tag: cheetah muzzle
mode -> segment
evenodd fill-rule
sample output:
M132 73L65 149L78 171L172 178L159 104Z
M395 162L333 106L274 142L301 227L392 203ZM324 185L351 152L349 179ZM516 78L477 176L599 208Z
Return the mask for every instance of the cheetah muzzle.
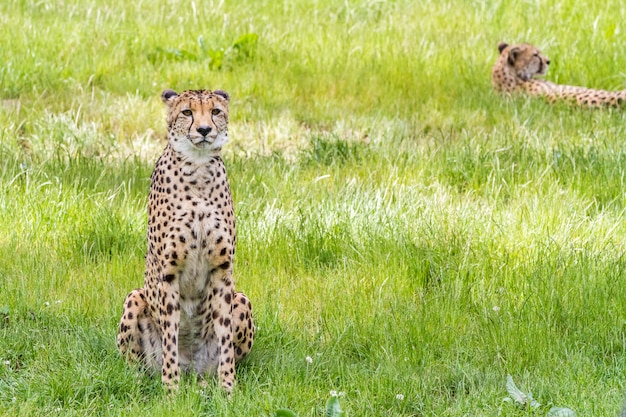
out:
M129 361L141 363L149 368L161 371L163 385L174 389L179 382L181 371L194 371L200 374L216 374L226 392L231 393L235 380L235 362L245 357L252 348L254 333L251 302L242 292L235 292L233 277L233 262L236 241L234 207L220 151L228 139L228 94L223 91L193 90L179 94L166 89L161 96L168 108L167 119L168 143L152 174L148 206L148 245L145 263L144 287L132 291L125 299L117 340L118 349Z

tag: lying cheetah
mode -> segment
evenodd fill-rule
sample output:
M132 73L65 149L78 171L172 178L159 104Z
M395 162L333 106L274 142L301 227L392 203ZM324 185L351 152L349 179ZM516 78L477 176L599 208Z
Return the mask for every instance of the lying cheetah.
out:
M186 91L180 94L168 89L161 94L167 107L168 143L152 174L148 208L148 245L144 287L133 291L126 298L117 338L118 348L128 360L140 362L153 369L161 369L163 385L174 389L180 378L180 370L194 370L199 374L216 373L223 388L230 394L235 380L234 362L246 356L253 345L254 329L251 303L243 293L235 292L232 272L235 249L235 222L233 204L224 165L220 155L221 149L228 139L228 94L223 91Z
M559 100L575 103L580 106L593 107L611 106L616 107L622 107L626 98L626 90L616 91L606 91L574 86L560 85L543 80L533 78L537 76L541 76L546 74L550 60L542 54L540 50L529 44L523 44L511 45L501 42L498 46L500 54L492 70L492 85L496 91L509 93L524 92L532 96L538 96L545 97L550 103Z

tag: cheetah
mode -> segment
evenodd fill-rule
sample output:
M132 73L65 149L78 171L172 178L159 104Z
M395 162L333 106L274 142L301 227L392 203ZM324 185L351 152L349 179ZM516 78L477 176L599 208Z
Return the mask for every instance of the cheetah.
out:
M626 90L616 91L599 90L581 87L555 84L551 82L534 78L536 76L544 76L551 61L532 45L526 43L522 44L510 45L502 42L497 46L500 54L492 70L492 85L497 92L511 93L522 92L532 96L543 97L552 103L558 101L570 102L585 107L622 107L626 99Z
M168 108L167 119L168 142L152 173L148 205L147 253L145 259L144 287L132 291L125 300L117 338L118 349L128 361L141 363L146 367L161 372L162 384L171 391L177 389L181 371L194 371L201 375L216 374L222 387L230 395L235 381L235 362L245 357L252 348L255 330L250 300L242 292L234 292L233 263L236 241L234 209L221 151L228 138L228 114L229 94L220 90L191 90L180 93L166 89L160 96Z

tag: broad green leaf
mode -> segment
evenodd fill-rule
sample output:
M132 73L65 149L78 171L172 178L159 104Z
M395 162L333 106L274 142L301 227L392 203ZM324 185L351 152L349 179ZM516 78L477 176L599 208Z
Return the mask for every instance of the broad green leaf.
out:
M556 407L552 407L549 411L547 415L547 417L576 417L576 412L570 409L566 408Z
M199 35L198 40L198 44L200 48L202 51L206 51L207 50L207 46L205 41L203 35Z
M298 415L294 412L290 410L286 409L278 409L277 411L276 409L275 417L298 417Z
M506 388L509 394L512 399L520 404L525 405L527 404L528 399L525 393L520 390L519 389L514 382L511 375L507 375L507 379Z
M344 416L344 413L340 406L339 399L335 396L331 396L328 400L326 404L326 408L325 417L340 417Z
M525 395L527 395L527 401L530 407L535 409L540 407L540 403L539 403L535 400L534 399L532 395L532 392L529 392Z

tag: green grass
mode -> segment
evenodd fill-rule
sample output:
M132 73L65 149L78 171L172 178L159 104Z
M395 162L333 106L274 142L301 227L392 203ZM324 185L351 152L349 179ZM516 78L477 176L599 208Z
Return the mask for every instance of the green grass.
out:
M626 114L615 110L594 111L494 95L489 79L498 41L535 43L552 59L548 80L614 90L625 86L626 45L620 41L626 9L619 1L480 2L476 1L202 1L7 0L0 3L0 367L0 416L136 415L272 416L278 408L290 408L302 416L321 416L331 390L343 393L340 403L348 416L445 416L546 415L551 406L568 407L582 416L618 416L626 393L626 149ZM193 376L184 376L180 395L169 399L161 390L159 378L124 364L115 348L116 328L125 294L142 284L148 178L162 146L165 129L162 89L223 88L231 94L231 141L224 153L236 205L238 244L235 268L237 287L252 299L258 331L252 355L238 367L238 385L231 400L224 399L215 382L203 387ZM534 413L503 401L507 374L543 405Z

